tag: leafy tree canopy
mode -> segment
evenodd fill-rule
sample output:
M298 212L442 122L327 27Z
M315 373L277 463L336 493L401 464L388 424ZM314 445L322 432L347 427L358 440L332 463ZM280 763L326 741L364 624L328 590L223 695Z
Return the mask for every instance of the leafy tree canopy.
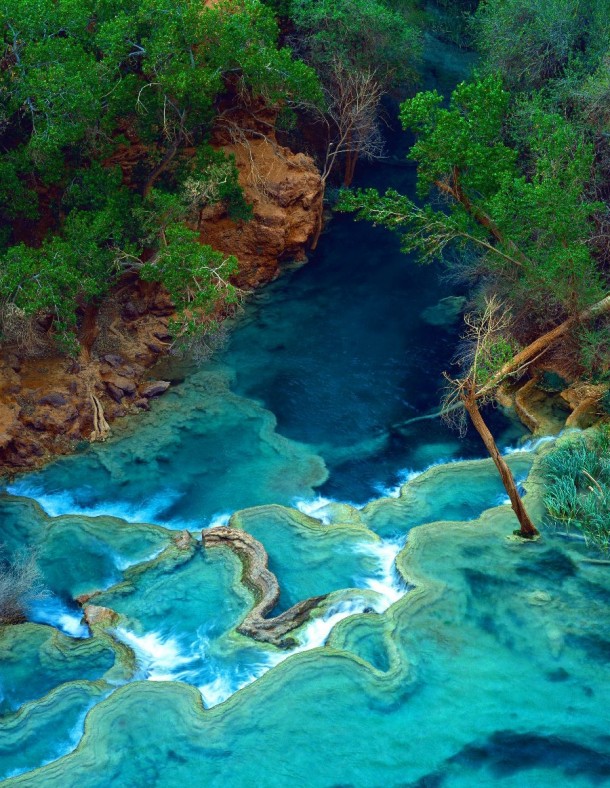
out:
M0 8L2 47L0 73L0 213L7 231L0 237L0 304L11 305L25 314L52 314L56 331L70 343L80 306L106 292L125 267L139 268L136 262L146 248L147 258L157 260L160 279L169 285L178 305L186 304L176 285L204 274L201 259L213 260L195 248L186 255L186 240L198 247L194 233L151 234L149 215L164 208L157 192L178 196L172 210L173 222L197 221L197 212L210 202L225 201L234 215L246 219L250 213L237 182L235 164L206 144L214 118L216 101L228 88L276 107L296 99L318 102L321 94L314 71L278 45L279 34L272 10L256 0L224 0L210 8L191 0L4 0ZM176 276L177 254L168 255L173 244L185 254L186 277ZM188 296L193 321L203 301ZM214 301L206 284L200 288ZM231 290L219 288L228 299ZM145 275L154 279L148 264Z
M456 245L476 253L469 263L475 275L487 276L521 308L527 303L542 319L559 313L570 314L603 296L602 278L587 244L593 232L592 216L604 206L587 198L587 188L594 157L593 146L584 140L581 131L561 116L541 111L535 116L524 147L516 149L506 137L507 119L511 111L510 98L497 76L491 75L458 86L446 108L436 91L422 93L402 105L402 124L416 132L417 140L409 155L418 162L418 192L442 198L441 206L420 206L391 190L382 198L373 190L344 194L340 204L343 210L355 210L359 216L385 225L401 233L404 251L417 251L425 261L439 256Z
M491 71L500 71L510 89L526 90L540 88L549 80L561 77L573 66L587 67L594 66L603 52L607 51L610 21L607 2L603 0L482 0L475 15L475 31L486 66Z
M414 9L410 3L395 4L382 0L291 0L290 15L297 28L307 35L311 61L321 72L329 68L337 58L343 65L363 70L375 70L386 85L401 84L415 81L417 74L416 69L421 53L420 32L413 19Z

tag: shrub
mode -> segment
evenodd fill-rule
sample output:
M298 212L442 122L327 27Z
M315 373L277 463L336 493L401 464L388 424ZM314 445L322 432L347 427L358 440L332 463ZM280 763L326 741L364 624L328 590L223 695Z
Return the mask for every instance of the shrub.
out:
M581 531L587 543L605 552L610 551L610 459L607 455L610 444L610 431L603 427L591 437L582 435L562 443L545 458L543 469L547 485L544 501L549 517L555 524L564 524L567 530L574 527Z
M9 559L5 553L0 554L0 624L10 624L22 622L31 603L37 599L43 598L47 593L43 587L41 574L37 564L37 556L35 551L31 549L22 549Z

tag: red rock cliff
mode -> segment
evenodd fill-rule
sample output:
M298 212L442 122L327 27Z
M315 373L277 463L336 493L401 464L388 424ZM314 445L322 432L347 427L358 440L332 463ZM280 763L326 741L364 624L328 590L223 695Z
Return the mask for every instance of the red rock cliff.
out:
M148 400L168 387L163 381L151 382L149 368L169 350L167 327L173 308L164 291L133 281L121 284L102 307L92 328L84 319L81 334L90 351L82 353L78 364L47 350L35 358L24 358L17 348L4 347L0 355L0 473L35 467L45 462L50 456L72 452L76 442L104 437L107 422L148 407ZM319 233L322 212L323 184L312 159L279 146L267 122L262 133L256 127L240 132L242 139L236 142L219 129L214 143L235 157L246 199L253 205L253 218L248 222L231 220L222 205L206 209L201 228L201 240L227 254L234 254L241 264L237 284L250 289L276 278L283 260L304 259L307 246Z
M229 218L225 208L220 205L206 209L203 215L201 241L227 254L234 254L240 262L240 272L236 280L241 287L255 287L276 277L282 261L304 259L307 246L319 233L322 214L323 186L320 175L312 159L301 153L296 154L278 144L273 134L262 138L249 138L242 143L226 142L221 146L225 152L234 156L239 173L239 181L247 200L253 207L253 218L249 221L234 221Z

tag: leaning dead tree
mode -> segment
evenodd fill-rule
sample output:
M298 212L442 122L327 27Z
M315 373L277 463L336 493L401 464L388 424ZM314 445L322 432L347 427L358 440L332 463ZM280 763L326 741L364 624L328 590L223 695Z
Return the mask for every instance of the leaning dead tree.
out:
M543 334L502 364L486 383L476 390L475 399L481 400L493 393L504 380L521 374L557 342L569 335L570 331L579 325L588 323L597 318L610 312L610 294ZM399 430L404 428L413 423L445 416L449 410L459 410L462 406L458 401L437 411L408 419L399 423L392 425L392 429Z
M464 318L467 328L464 338L464 350L458 361L463 373L455 379L445 373L449 386L441 413L447 422L459 428L461 434L465 433L467 415L483 442L498 471L520 526L518 536L530 539L539 534L525 508L511 471L498 448L492 434L486 424L480 410L481 405L493 400L495 391L503 376L499 374L504 366L503 360L511 346L506 339L510 323L510 314L495 297L488 298L481 314L467 314Z

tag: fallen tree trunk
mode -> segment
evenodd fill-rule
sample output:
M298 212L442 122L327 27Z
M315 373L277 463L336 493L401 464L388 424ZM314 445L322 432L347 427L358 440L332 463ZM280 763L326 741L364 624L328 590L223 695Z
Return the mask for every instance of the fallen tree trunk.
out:
M500 384L505 378L514 373L533 361L538 356L544 352L557 340L566 335L571 327L582 322L587 322L601 315L610 310L610 294L605 298L582 311L577 315L565 321L558 326L544 334L519 352L509 361L505 363L476 394L477 398L484 396Z

